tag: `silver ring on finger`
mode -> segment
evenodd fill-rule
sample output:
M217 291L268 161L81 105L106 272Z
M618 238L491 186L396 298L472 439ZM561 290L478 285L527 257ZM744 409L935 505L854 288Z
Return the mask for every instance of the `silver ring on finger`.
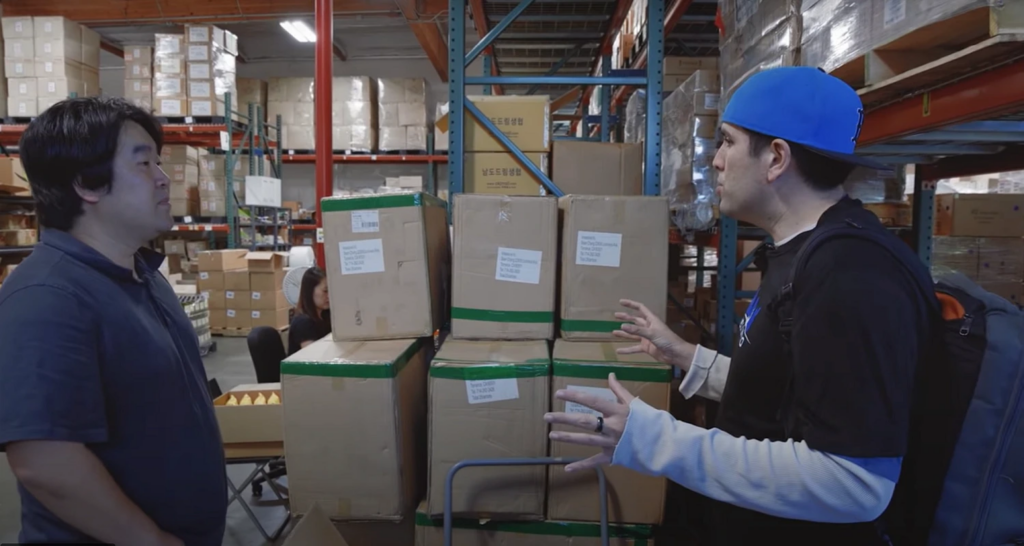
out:
M598 434L602 433L604 424L604 421L603 416L597 416L597 424L594 430Z

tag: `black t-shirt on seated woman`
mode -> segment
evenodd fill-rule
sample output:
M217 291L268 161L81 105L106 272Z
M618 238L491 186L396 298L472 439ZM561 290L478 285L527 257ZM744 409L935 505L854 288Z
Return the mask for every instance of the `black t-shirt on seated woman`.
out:
M304 314L297 314L292 320L289 330L288 356L289 356L302 349L302 343L309 341L316 341L331 333L331 323L329 310L326 310L321 313L323 320L319 323L309 316Z

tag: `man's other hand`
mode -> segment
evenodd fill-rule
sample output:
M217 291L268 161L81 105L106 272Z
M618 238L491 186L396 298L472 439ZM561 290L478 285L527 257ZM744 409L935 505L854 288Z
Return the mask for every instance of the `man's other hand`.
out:
M678 367L686 371L690 366L695 349L694 345L686 342L678 336L662 321L643 304L632 300L622 299L619 303L635 313L615 312L616 319L624 321L620 329L613 332L617 337L637 342L636 345L616 350L622 355L645 353L663 363Z

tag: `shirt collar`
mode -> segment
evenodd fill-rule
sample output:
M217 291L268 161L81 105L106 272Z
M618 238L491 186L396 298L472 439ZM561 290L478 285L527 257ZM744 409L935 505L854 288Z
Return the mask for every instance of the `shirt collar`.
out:
M41 243L69 256L76 260L113 278L126 281L135 280L134 272L116 264L96 250L73 236L67 232L55 229L43 229L41 233ZM148 248L142 247L135 253L135 262L141 274L148 275L158 270L165 259L164 255Z

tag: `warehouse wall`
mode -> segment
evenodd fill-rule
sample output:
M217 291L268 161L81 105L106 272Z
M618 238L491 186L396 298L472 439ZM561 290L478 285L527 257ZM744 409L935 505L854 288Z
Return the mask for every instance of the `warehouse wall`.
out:
M429 60L425 58L358 60L334 63L334 76L407 77L423 77L427 82L428 117L433 122L435 103L448 100L448 85L441 81ZM429 166L422 164L340 164L334 166L335 189L356 190L381 186L385 177L408 175L427 176ZM283 199L299 201L310 208L315 201L315 167L311 164L289 164L283 166ZM265 80L275 77L311 77L314 72L314 64L311 60L272 62L238 63L238 76ZM123 60L104 51L101 64L101 87L107 96L124 96L124 75ZM447 188L447 167L442 165L438 167L438 188ZM470 74L481 74L483 61L478 60L466 70ZM479 88L470 87L468 93L480 93Z

